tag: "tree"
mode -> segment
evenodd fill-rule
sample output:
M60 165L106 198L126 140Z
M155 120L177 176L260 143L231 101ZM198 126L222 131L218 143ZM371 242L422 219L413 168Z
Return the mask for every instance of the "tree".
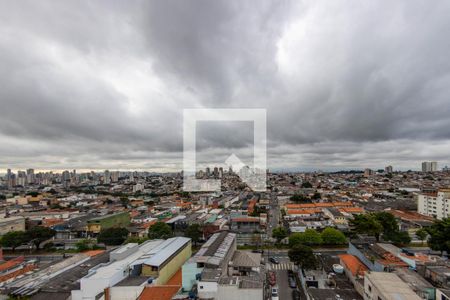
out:
M377 219L371 214L365 214L363 215L357 215L350 221L350 225L354 233L365 234L371 235L375 237L377 241L379 241L380 235L383 231L383 227Z
M320 234L315 230L311 229L307 229L305 232L299 233L294 233L290 235L289 240L289 246L292 248L297 245L301 244L306 245L319 245L322 243L322 239Z
M395 231L387 234L385 234L382 236L387 238L386 239L397 245L406 245L410 243L411 242L411 238L408 233L409 232L401 231Z
M394 216L394 215L388 212L382 211L381 212L377 212L372 214L376 220L380 223L383 228L383 234L388 234L394 232L398 232L399 228L398 223Z
M317 200L317 199L321 199L321 194L317 192L312 196L312 199Z
M330 245L341 245L346 243L346 238L344 234L340 231L336 229L327 226L321 234L321 239L322 237L323 244Z
M56 231L50 228L45 227L41 226L36 226L29 229L31 230L26 231L27 241L28 241L32 242L35 246L37 251L38 250L39 250L41 243L53 237L56 233Z
M279 242L280 244L281 240L282 240L288 236L288 232L287 232L286 228L282 227L277 227L273 229L272 233L272 237L276 239L278 244Z
M16 248L27 242L27 238L25 232L23 231L10 231L3 235L0 241L1 246L6 247L11 247L13 252L14 252Z
M118 227L113 227L101 230L97 238L98 243L103 243L106 245L121 245L126 240L129 233L129 232L126 228Z
M172 237L173 234L170 226L163 222L157 222L149 228L148 237L151 239L166 239Z
M298 266L306 270L310 269L314 269L317 265L317 261L316 258L313 253L312 249L310 247L303 245L300 244L296 245L288 251L288 256L292 262Z
M313 187L311 183L307 181L305 182L303 182L301 186L303 188L312 188Z
M312 202L307 197L302 194L296 194L290 197L290 199L291 201L296 203L307 202Z
M422 241L422 246L424 243L424 242L428 235L427 231L423 228L420 229L415 232L417 233L415 233L418 238Z
M76 244L76 247L78 252L83 252L91 249L90 242L88 239L84 239L80 241L79 240Z
M122 206L125 208L127 208L130 202L128 197L120 197L120 201Z
M443 218L445 219L435 221L434 224L427 228L427 231L430 236L428 241L428 245L429 245L431 249L438 251L450 253L450 218Z
M185 235L185 237L191 238L191 239L195 246L196 246L198 242L199 242L203 235L202 229L200 225L198 224L192 224L187 227L187 228L184 235Z

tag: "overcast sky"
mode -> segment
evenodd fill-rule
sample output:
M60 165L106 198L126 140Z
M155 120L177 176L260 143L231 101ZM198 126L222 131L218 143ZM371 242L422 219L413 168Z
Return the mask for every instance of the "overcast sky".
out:
M38 169L114 169L179 170L182 166L183 135L182 116L184 108L267 108L268 167L272 169L319 169L378 168L390 164L396 169L418 169L422 160L436 160L443 167L450 159L450 1L384 1L209 1L20 1L0 1L0 172L9 167L15 170L30 167ZM207 122L198 128L198 160L205 163L219 162L234 152L244 161L250 159L253 145L252 124L213 124Z

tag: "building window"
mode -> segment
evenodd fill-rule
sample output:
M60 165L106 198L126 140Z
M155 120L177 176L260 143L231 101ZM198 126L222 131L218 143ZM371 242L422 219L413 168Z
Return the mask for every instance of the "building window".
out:
M368 286L369 292L372 292L371 286L369 284Z
M200 286L200 289L203 289L203 286Z

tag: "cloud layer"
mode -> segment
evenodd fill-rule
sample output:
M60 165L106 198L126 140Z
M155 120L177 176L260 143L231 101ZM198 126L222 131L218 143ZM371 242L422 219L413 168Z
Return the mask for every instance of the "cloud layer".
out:
M179 170L182 157L182 114L184 108L267 108L268 164L269 168L302 169L320 169L382 167L388 163L403 169L417 169L421 160L436 160L443 164L450 161L450 18L450 3L446 1L380 1L376 2L346 1L321 2L317 1L165 1L63 1L1 1L0 6L0 158L0 169L33 167L37 169L124 169ZM247 160L251 158L252 136L248 126L206 124L199 130L198 153L204 163L216 161L234 152Z

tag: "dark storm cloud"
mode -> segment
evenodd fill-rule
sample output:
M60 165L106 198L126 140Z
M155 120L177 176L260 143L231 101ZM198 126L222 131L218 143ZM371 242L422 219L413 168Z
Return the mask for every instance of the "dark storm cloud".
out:
M378 166L387 163L414 169L422 159L449 161L448 149L450 138L450 40L450 3L445 1L345 2L252 1L248 2L198 0L194 1L38 1L3 1L0 5L0 144L0 169L8 166L46 168L129 168L168 169L180 167L182 146L182 113L184 108L267 108L269 167L292 168L305 166L310 168ZM226 158L231 153L239 154L243 160L251 160L252 126L210 125L199 128L197 145L204 161Z

